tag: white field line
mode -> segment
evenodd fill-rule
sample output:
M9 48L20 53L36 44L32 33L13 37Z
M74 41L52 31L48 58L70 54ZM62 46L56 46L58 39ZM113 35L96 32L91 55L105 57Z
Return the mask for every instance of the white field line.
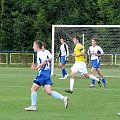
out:
M118 74L117 76L111 75L106 75L103 77L107 77L116 78L120 78L120 76ZM82 74L76 74L77 77L80 77L78 76L82 77ZM55 76L61 77L61 74L55 74ZM54 76L54 75L53 74L53 76ZM97 75L97 77L98 77L98 76Z
M118 88L111 88L105 87L107 88L101 88L97 87L92 90L97 90L101 89L99 90L104 89L106 91L112 91L110 90L119 91L120 89ZM26 88L25 86L3 86L1 87L0 88ZM87 87L89 88L74 88L74 90L90 90L92 88ZM54 85L54 89L57 90L62 90L63 91L67 89L67 87L65 88L59 87L55 87ZM41 86L40 91L44 92L43 87L42 88ZM28 86L27 88L28 89ZM38 89L38 91L39 91L39 90Z

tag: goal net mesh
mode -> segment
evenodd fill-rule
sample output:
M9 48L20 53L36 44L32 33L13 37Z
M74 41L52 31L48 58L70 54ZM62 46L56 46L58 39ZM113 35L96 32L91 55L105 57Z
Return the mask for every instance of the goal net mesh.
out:
M116 54L120 54L120 27L115 27L107 26L103 27L105 26L99 27L94 27L88 26L90 27L70 26L55 26L54 29L54 62L55 65L58 65L59 60L58 58L58 54L60 47L61 43L60 42L60 38L65 36L66 40L67 45L68 43L69 49L70 54L73 53L74 47L75 47L72 41L72 38L77 35L78 35L82 38L84 46L85 46L86 52L88 49L90 45L91 47L91 39L93 38L97 38L98 41L97 42L99 46L101 46L105 53L105 56L101 58L101 64L104 65L115 65L115 60L117 64L117 59L115 59L115 53ZM73 57L70 55L68 59L69 59L67 65L75 63L74 62L74 57ZM90 59L86 54L86 59L87 65L90 65Z

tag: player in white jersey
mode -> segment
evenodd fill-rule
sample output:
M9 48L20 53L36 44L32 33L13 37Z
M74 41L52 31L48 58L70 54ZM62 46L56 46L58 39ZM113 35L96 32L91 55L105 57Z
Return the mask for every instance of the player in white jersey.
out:
M99 76L103 83L103 87L106 87L106 81L104 77L103 78L103 74L100 69L100 60L101 56L104 56L104 53L101 47L97 45L97 39L95 38L94 37L91 41L92 46L89 47L88 54L89 55L91 56L91 60L92 64L91 72L94 76L96 71L97 72ZM95 80L92 80L92 82L90 86L91 87L95 87Z
M34 41L33 48L36 53L37 51L37 65L34 65L34 64L30 67L34 70L38 70L38 73L31 88L31 106L24 108L26 111L36 111L37 95L37 90L41 87L39 86L43 86L45 91L48 95L50 95L55 98L57 98L63 101L64 103L65 108L67 108L68 104L68 97L62 95L55 91L52 91L51 87L52 83L50 76L48 61L47 55L46 52L45 53L42 49L42 42L41 42L37 40L38 41Z
M60 61L59 67L61 68L62 72L62 77L58 79L66 79L68 76L68 74L65 69L66 60L69 55L68 45L65 43L65 38L61 38L60 40L61 44L59 53Z
M52 53L51 55L50 50L49 52L46 48L46 43L42 42L42 50L46 53L48 60L49 64L48 62L50 69L50 76L51 74L51 62L53 58Z

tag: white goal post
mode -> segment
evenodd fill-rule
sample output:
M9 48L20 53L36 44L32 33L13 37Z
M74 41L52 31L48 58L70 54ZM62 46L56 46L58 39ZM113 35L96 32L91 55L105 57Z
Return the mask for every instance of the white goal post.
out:
M114 28L119 29L120 27L120 25L52 25L52 53L53 59L51 65L51 75L55 74L54 73L54 67L55 59L54 57L56 53L55 52L55 48L58 43L55 43L55 36L56 28L61 28L59 29L68 28L69 33L72 32L72 34L77 35L78 35L78 32L80 36L81 34L83 38L83 44L86 48L86 39L87 39L94 36L95 37L96 37L100 38L100 40L104 38L107 40L109 40L105 38L108 36L104 34L101 38L99 36L103 34L101 33L105 33L105 31L103 30L101 30L102 32L98 34L96 34L99 30L96 29L98 28L100 29L105 28L109 28L107 29ZM77 28L75 29L79 28L77 32L77 30L73 31L71 31L71 28ZM68 36L68 33L65 33L63 30L63 34L67 34L65 35ZM116 35L113 35L113 39L114 37ZM70 36L71 38L74 36ZM114 32L116 31L115 29ZM89 30L90 28L90 32ZM94 28L95 30L93 30ZM92 32L94 31L94 33ZM81 28L83 29L80 29Z

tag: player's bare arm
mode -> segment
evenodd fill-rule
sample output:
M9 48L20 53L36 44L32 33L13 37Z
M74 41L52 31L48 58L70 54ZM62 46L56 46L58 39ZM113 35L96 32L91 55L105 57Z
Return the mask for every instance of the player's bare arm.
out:
M94 53L95 56L104 56L104 54L98 54Z
M46 64L46 61L44 61L39 65L34 65L36 64L31 65L31 69L34 70L38 70L38 69Z

